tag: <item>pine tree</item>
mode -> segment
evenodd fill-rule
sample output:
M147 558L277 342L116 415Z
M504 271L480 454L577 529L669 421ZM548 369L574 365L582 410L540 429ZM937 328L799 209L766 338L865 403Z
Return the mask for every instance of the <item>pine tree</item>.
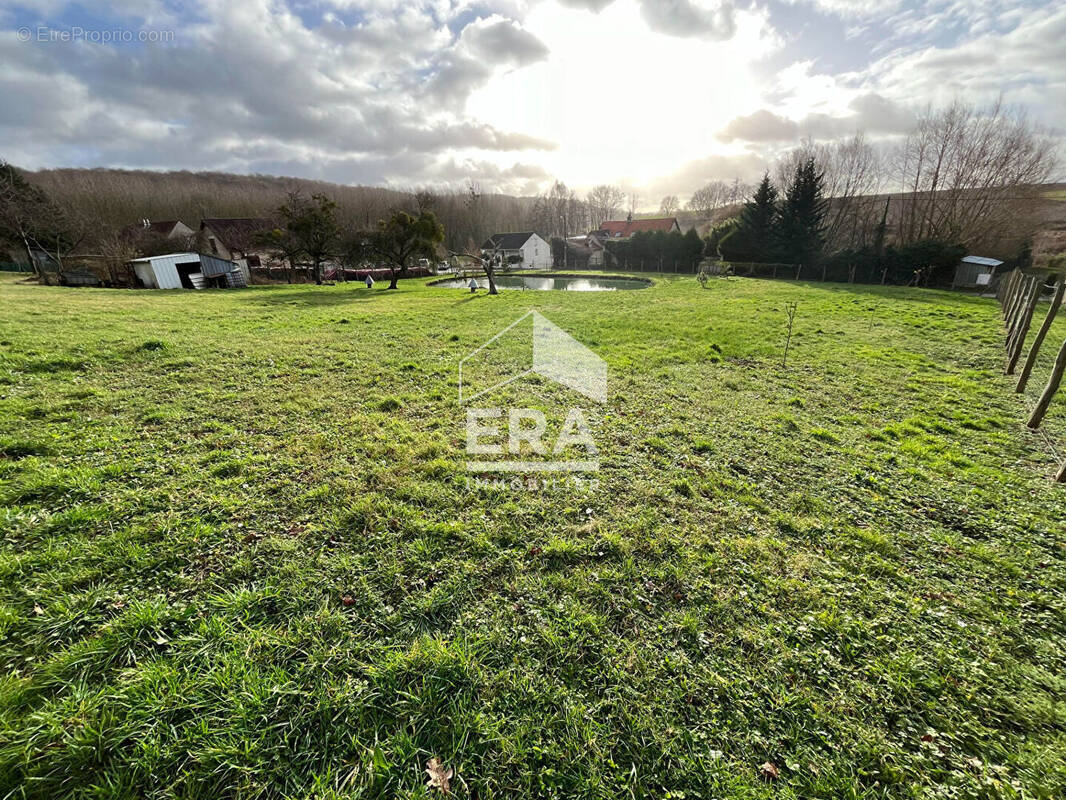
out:
M725 260L743 262L771 263L777 260L776 237L775 233L778 222L778 193L766 173L751 199L743 207L736 228L719 242L719 250Z
M781 205L776 237L784 257L789 261L807 266L814 264L820 259L824 243L825 220L828 204L823 195L823 174L818 171L813 158L809 158L797 165L794 175L787 188Z

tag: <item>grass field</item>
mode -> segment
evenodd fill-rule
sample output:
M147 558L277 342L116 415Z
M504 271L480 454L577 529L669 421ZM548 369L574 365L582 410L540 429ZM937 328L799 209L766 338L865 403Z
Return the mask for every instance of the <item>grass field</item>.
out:
M701 291L694 279L659 278L650 290L611 293L513 292L490 298L403 282L399 293L353 286L279 286L227 292L138 292L34 287L0 276L0 797L441 797L425 780L430 757L453 769L452 795L477 798L1064 797L1066 790L1066 488L1049 482L1066 442L1066 401L1058 397L1043 433L1028 433L1022 423L1066 329L1059 319L1026 398L1002 374L1002 327L994 301L926 290L719 279ZM466 486L464 412L457 400L458 360L533 306L608 361L609 397L597 429L602 461L598 488L543 492ZM799 302L788 368L780 367L786 301ZM552 392L539 403L552 412L572 401ZM519 400L523 387L512 384L499 401Z

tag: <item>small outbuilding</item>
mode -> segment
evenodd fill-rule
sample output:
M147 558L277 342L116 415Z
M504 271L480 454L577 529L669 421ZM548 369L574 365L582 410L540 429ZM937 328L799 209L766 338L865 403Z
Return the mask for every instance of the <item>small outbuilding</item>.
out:
M1004 262L996 259L972 255L966 255L957 266L952 286L952 288L984 289L990 286L997 268L1001 266Z
M166 289L242 288L247 285L244 273L235 262L210 255L192 252L186 252L134 259L130 263L136 276L145 288Z

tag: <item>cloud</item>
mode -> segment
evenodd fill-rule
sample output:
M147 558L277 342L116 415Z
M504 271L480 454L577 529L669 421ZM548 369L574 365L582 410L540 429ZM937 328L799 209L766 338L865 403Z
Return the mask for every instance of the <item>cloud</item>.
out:
M641 10L642 16L652 30L683 37L705 37L717 39L729 39L736 31L735 9L731 2L725 1L704 5L692 0L644 0Z
M434 97L441 102L456 104L463 102L471 91L485 84L496 71L520 68L544 59L548 56L548 49L542 42L514 21L495 15L489 18L476 20L464 28L457 42L442 59L436 73L426 86L426 94Z
M916 119L914 111L873 92L869 92L854 97L848 105L848 115L834 115L823 113L811 113L796 121L763 108L749 115L733 118L717 135L723 142L742 141L760 143L793 142L805 137L828 139L844 137L859 132L884 135L904 133L912 129Z
M715 39L729 39L736 31L735 8L730 0L640 0L641 16L651 30L679 37L699 37ZM612 4L615 0L559 0L563 6L599 13Z
M114 166L269 171L280 165L303 165L299 174L330 178L329 165L339 174L381 180L409 169L423 170L454 151L513 153L552 149L552 141L523 132L505 130L468 116L463 110L468 93L498 70L517 69L547 55L546 47L514 21L497 15L465 21L454 35L438 9L386 7L383 15L364 5L356 16L327 15L317 24L270 0L250 0L239 4L202 0L198 9L204 21L185 26L172 46L122 48L81 43L23 43L10 31L0 31L0 58L8 67L0 73L0 139L6 142L4 155L28 167L62 164L106 164Z
M735 118L726 125L717 136L727 142L739 139L754 142L767 142L788 140L797 138L799 134L799 125L794 121L764 109L748 115Z

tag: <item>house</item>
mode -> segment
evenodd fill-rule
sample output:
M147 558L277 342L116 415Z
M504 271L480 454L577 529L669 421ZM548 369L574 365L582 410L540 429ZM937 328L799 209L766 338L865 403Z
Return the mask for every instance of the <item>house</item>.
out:
M627 239L637 232L652 232L661 231L666 233L675 232L680 233L680 227L676 217L667 217L634 219L630 213L626 220L608 221L603 221L599 229L589 234L600 240L622 240Z
M220 258L235 261L244 273L246 282L250 281L250 269L262 266L261 256L263 249L256 241L258 234L273 227L273 222L264 218L206 218L201 220L200 228L201 248Z
M149 236L167 240L176 239L188 239L195 235L194 230L179 220L163 221L151 221L144 218L139 224L131 225L124 229L123 234L130 238L148 237Z
M192 252L183 252L135 259L129 262L137 278L145 288L168 289L239 288L247 286L244 271L234 262L211 255Z
M552 255L550 246L544 239L534 232L496 233L482 244L481 250L489 256L499 258L502 264L521 269L550 269L552 265Z
M994 273L1004 262L996 259L972 255L968 255L961 260L957 267L951 288L988 288L991 284Z

